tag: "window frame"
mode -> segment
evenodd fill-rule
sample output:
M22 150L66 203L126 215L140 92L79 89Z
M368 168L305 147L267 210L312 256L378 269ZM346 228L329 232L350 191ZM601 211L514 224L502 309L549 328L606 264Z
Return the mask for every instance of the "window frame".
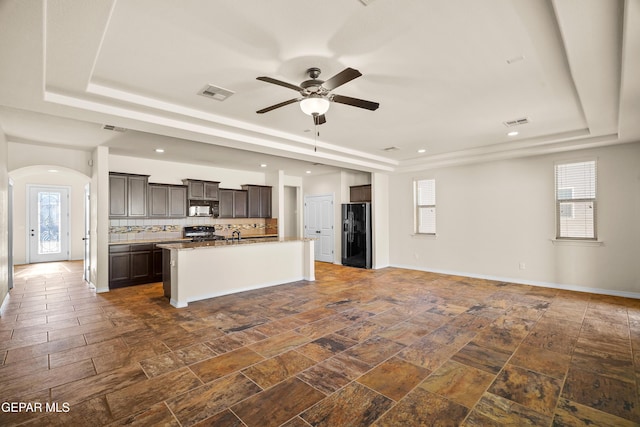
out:
M436 182L435 178L417 178L413 180L414 204L414 234L424 236L435 236L437 231L436 220L437 211L436 204L418 204L419 200L418 193L419 183L423 181L433 181L434 197L435 200L436 186ZM420 216L421 209L434 209L434 232L421 232L420 229L421 221L420 223L421 214Z
M598 194L598 158L587 158L581 159L559 161L555 162L554 167L554 197L555 201L556 241L575 241L598 242L598 236L597 220L598 216L597 202ZM592 161L594 165L594 198L587 197L583 198L559 199L559 190L568 189L569 186L558 187L558 166L585 163L590 163ZM593 237L561 236L561 219L575 219L575 207L572 205L572 216L570 217L561 215L561 205L566 204L578 204L581 203L591 203L593 211L592 228L593 226ZM572 192L575 195L575 186Z

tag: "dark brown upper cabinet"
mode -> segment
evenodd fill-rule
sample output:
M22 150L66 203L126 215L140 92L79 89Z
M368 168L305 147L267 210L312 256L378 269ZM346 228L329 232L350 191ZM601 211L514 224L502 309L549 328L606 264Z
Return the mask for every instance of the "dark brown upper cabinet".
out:
M217 201L219 200L219 182L211 181L207 181L188 179L184 179L183 183L188 186L188 194L187 198L190 200Z
M247 218L247 191L243 190L225 189L219 189L220 202L219 209L220 214L219 215L220 218Z
M248 199L248 203L247 205L249 218L271 218L272 214L272 186L248 185L243 185L242 188L247 191Z
M148 207L149 217L162 218L182 218L187 216L187 186L160 184L149 184Z
M109 182L110 218L143 218L147 216L148 179L148 175L137 175L111 172L109 176Z
M371 194L371 184L366 184L368 185L364 185L352 186L350 188L350 202L371 202L372 197Z

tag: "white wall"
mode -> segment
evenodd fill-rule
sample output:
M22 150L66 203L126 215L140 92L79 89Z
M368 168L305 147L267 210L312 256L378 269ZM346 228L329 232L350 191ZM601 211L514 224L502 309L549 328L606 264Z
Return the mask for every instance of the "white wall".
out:
M640 142L584 151L455 167L390 176L389 206L397 207L389 211L390 259L392 265L427 270L527 283L624 295L636 294L640 298ZM594 157L598 159L598 236L603 245L580 243L551 243L555 236L554 162L580 160ZM437 203L437 237L413 236L414 215L412 181L421 178L435 178ZM525 263L525 269L520 269L520 263Z
M304 205L303 190L303 177L289 176L285 175L283 178L283 183L285 192L293 190L289 195L290 199L292 196L296 206L287 206L287 196L285 195L285 211L284 218L280 222L280 226L283 227L283 237L304 237L303 220ZM290 229L290 227L295 227L295 230Z
M8 275L9 269L8 244L8 144L2 128L0 128L0 308L8 293L9 279Z
M49 173L36 166L31 166L12 171L10 175L14 181L13 202L14 215L13 222L14 264L18 265L27 263L28 257L28 215L27 211L28 193L28 185L41 185L68 186L70 190L69 197L70 201L69 210L69 244L71 260L82 260L84 255L84 243L82 239L84 235L84 187L90 181L88 177L74 171L58 167L58 173Z
M390 209L389 200L389 176L385 174L375 173L371 176L372 184L372 265L375 270L389 266L389 213Z
M298 202L297 197L298 187L284 186L284 214L285 220L280 222L279 224L285 238L294 238L298 237Z
M109 292L109 255L108 251L109 239L109 151L108 147L98 146L92 154L93 166L91 181L91 188L90 213L91 217L90 221L91 225L90 234L90 249L91 253L90 262L91 266L90 279L91 284L95 287L97 292Z
M259 172L244 171L214 167L173 162L162 160L147 159L113 155L109 155L109 165L110 171L146 175L150 175L149 182L171 184L182 184L182 179L196 179L214 181L219 181L222 188L240 189L242 184L266 185L265 173Z
M28 166L40 165L62 167L75 170L87 176L91 176L91 168L90 164L91 156L91 152L78 149L71 149L31 144L30 144L9 142L8 147L8 167L10 172Z

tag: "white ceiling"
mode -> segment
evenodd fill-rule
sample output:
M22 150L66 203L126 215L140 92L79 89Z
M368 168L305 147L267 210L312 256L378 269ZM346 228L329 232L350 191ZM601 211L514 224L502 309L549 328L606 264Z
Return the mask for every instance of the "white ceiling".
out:
M345 168L367 171L391 172L640 141L640 0L401 0L374 0L366 6L358 0L245 0L238 2L215 0L66 0L44 1L2 0L0 6L0 125L11 142L60 145L90 150L97 145L108 145L112 154L157 158L154 147L165 148L162 159L256 170L262 162L296 176L313 166L319 172ZM371 111L333 103L315 139L312 120L295 103L258 116L256 110L299 96L290 89L256 80L257 76L267 76L299 85L309 67L320 67L324 80L350 66L364 75L335 89L334 93L379 102L380 109ZM222 102L197 95L209 83L235 92ZM516 127L520 134L512 138L503 122L526 117L530 123ZM127 128L126 133L102 130L103 123Z

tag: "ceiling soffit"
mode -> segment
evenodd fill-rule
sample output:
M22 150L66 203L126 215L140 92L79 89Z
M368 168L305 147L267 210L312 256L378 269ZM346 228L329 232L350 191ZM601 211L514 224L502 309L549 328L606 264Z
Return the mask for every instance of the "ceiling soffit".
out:
M96 117L127 128L217 145L364 170L387 172L534 154L621 142L619 131L623 123L629 139L640 134L631 113L637 109L638 82L629 74L638 70L637 30L640 21L638 1L587 1L578 4L565 0L517 3L494 1L489 13L468 2L468 14L454 15L454 5L429 2L413 2L403 11L386 10L389 25L381 24L368 40L358 37L355 30L370 27L393 2L379 1L366 8L356 2L342 7L345 12L313 36L292 42L288 18L305 10L301 4L282 14L282 20L266 26L259 18L261 5L251 12L236 6L224 5L228 23L212 26L206 7L222 7L223 3L194 1L192 6L206 8L196 17L186 15L188 7L161 2L138 29L131 24L149 10L145 2L101 2L97 5L67 0L44 3L44 99L48 105L57 105L56 115L96 121ZM380 101L382 107L375 117L334 104L335 116L328 115L330 126L320 127L320 139L300 130L313 126L295 106L266 118L256 116L254 110L297 95L255 80L256 75L268 75L298 84L304 77L304 69L311 60L323 68L324 79L347 66L363 69L363 78L342 89L345 95ZM465 58L469 34L461 33L466 26L484 35L478 41L501 41L501 31L522 39L486 47L472 46L481 53ZM523 116L532 119L524 136L510 140L496 123ZM197 96L197 91L210 82L236 92L223 104ZM428 59L402 58L406 36L429 41L420 45ZM455 37L438 19L459 16L447 25L459 32L457 38L437 40L418 26L442 32L441 37ZM164 24L170 37L153 41L142 33ZM186 46L193 45L200 56L171 57ZM494 30L486 16L497 13L505 20ZM216 81L218 76L239 76L228 84ZM380 52L403 51L385 61ZM429 147L427 154L418 157L415 147ZM318 47L307 55L305 49L315 41ZM520 82L522 93L509 95ZM382 151L389 146L401 147L397 152ZM128 43L135 55L122 50ZM461 49L460 55L453 55L452 46ZM180 44L169 45L180 34ZM228 66L208 65L224 61ZM448 47L439 51L438 42ZM491 65L477 63L481 58Z

